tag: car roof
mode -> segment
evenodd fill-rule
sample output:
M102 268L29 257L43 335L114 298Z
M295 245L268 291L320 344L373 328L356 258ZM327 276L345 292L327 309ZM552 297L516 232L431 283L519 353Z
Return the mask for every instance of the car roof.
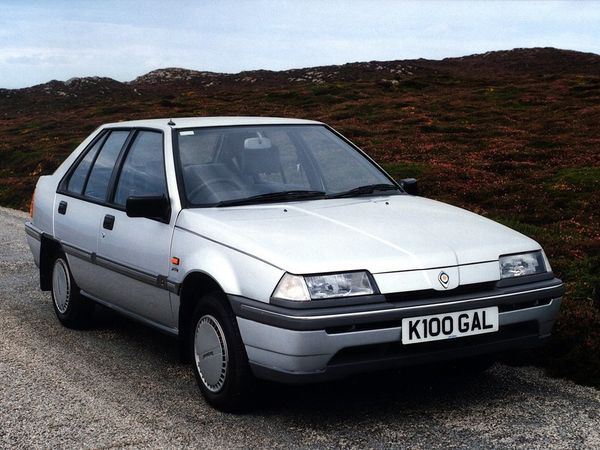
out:
M322 122L302 119L269 117L233 116L224 116L220 117L183 117L165 118L141 120L117 122L103 125L102 128L125 127L140 127L159 128L163 129L172 128L178 129L180 128L203 127L226 126L255 125L283 125L288 124L292 125L299 124L322 124Z

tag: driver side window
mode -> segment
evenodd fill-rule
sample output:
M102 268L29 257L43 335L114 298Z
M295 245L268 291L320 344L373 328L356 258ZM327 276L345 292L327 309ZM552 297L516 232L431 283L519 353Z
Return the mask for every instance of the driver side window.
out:
M128 197L133 196L167 195L167 191L164 162L163 139L162 133L149 131L139 131L125 159L119 178L115 195L114 204L125 206Z

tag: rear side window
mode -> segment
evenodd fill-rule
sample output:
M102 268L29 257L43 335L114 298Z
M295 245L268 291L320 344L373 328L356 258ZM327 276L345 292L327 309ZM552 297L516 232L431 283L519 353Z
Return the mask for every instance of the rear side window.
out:
M87 197L98 200L105 200L111 176L115 163L123 145L129 133L128 131L114 131L109 135L101 149L91 170L84 194Z
M145 196L167 194L166 182L164 164L163 139L162 134L157 132L141 131L137 135L127 155L120 174L114 201L116 204L124 206L128 197L133 196Z
M81 194L90 168L101 146L104 141L104 137L97 140L95 144L92 147L80 161L70 178L67 187L67 191L76 194Z

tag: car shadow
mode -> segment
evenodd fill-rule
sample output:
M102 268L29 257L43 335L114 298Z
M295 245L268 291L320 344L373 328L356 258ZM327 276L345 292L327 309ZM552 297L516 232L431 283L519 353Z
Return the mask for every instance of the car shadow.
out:
M275 383L260 383L259 391L262 414L280 414L290 410L292 404L295 414L314 414L316 410L321 417L336 417L354 412L384 414L407 409L411 410L432 408L443 399L446 404L460 404L481 399L482 395L488 398L496 394L502 395L501 390L494 389L495 377L490 373L466 373L453 371L444 366L429 365L406 368L399 370L358 375L339 380L316 384L290 385Z
M97 333L103 335L109 334L135 347L139 347L145 352L153 354L158 358L168 363L179 363L178 343L175 337L120 314L105 306L96 303L95 307L93 320L89 330Z
M292 420L300 417L317 425L318 421L326 420L341 423L347 417L358 414L363 415L368 414L371 418L396 416L400 419L407 410L415 414L436 409L441 402L447 408L471 407L480 402L502 397L507 395L507 385L500 377L496 376L494 368L487 372L480 373L451 370L445 365L433 365L410 367L399 370L364 374L328 382L297 385L258 381L251 408L241 415L248 418L260 416L265 418L275 416ZM128 352L137 349L155 361L151 364L173 367L176 371L191 372L191 366L180 362L177 340L151 328L123 316L98 304L96 308L93 331L102 335L108 333L125 344ZM199 401L203 401L199 392Z

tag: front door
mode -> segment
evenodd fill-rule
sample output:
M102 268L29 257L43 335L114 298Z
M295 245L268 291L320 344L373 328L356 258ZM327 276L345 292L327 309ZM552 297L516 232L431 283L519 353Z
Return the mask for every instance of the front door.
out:
M176 329L176 321L171 309L170 297L166 282L169 267L170 249L173 232L173 219L167 223L153 219L128 217L125 211L126 200L130 196L168 195L165 175L163 133L154 131L137 130L123 159L121 169L116 179L114 191L107 205L102 207L98 239L97 264L100 268L99 275L104 278L103 289L100 299L106 299L116 306L143 319L146 319L170 329Z

